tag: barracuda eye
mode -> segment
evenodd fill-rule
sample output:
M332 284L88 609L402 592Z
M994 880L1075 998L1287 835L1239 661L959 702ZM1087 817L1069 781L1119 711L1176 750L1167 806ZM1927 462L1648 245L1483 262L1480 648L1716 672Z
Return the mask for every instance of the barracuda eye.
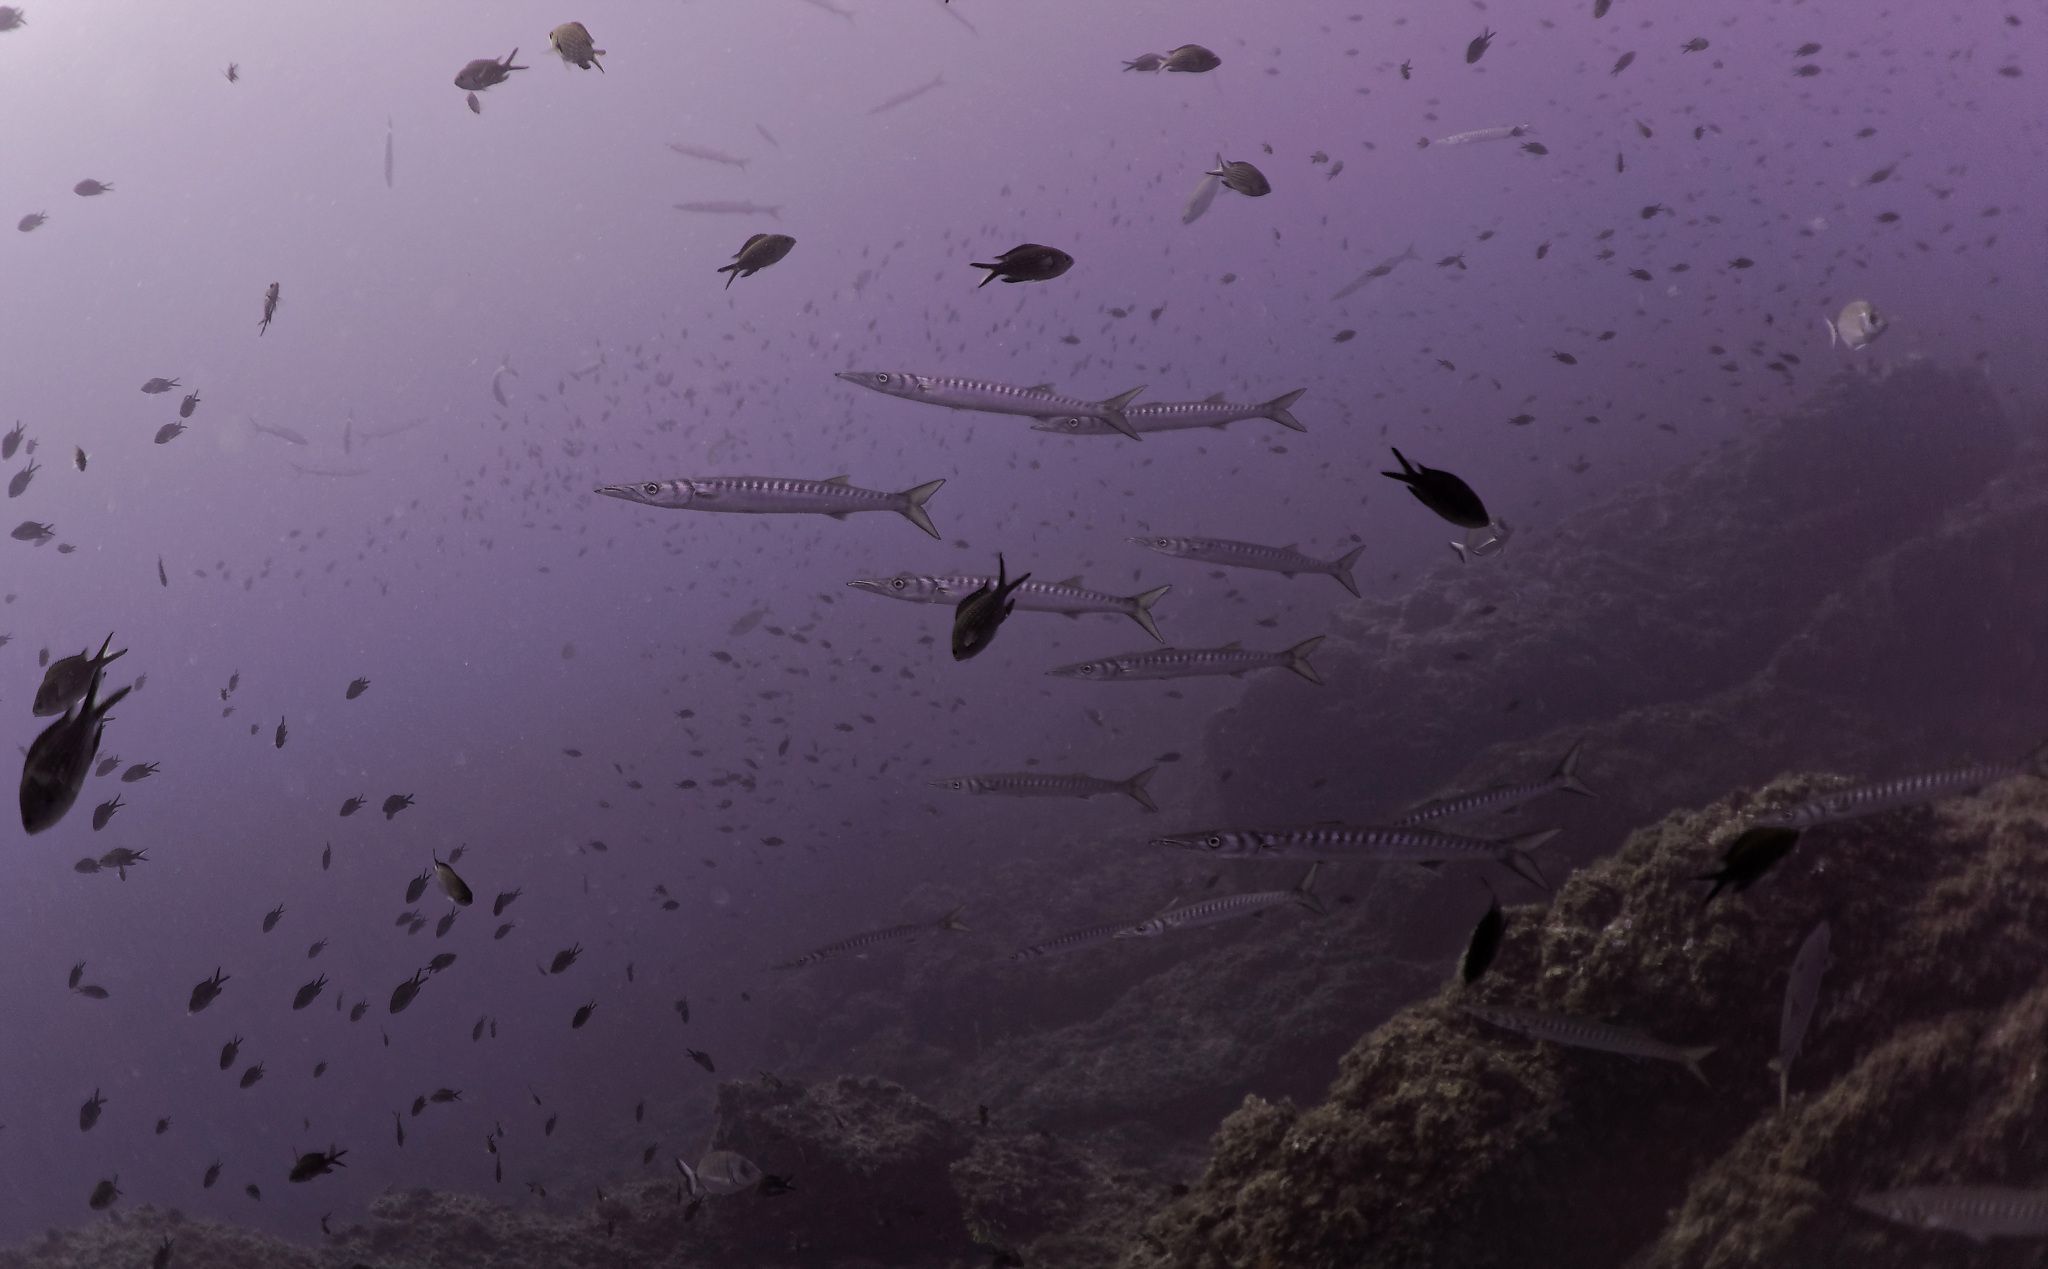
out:
M960 780L955 780L951 786L957 791L964 791L966 786L964 781Z
M651 497L656 496L660 493L660 487L657 483L651 482L647 482L641 487L644 494Z
M1085 675L1092 675L1095 671L1096 667L1092 664L1088 664L1081 667L1081 673Z
M1065 424L1068 430L1074 432L1079 432L1083 424L1083 420L1077 417L1065 419Z
M1171 546L1171 540L1163 537L1156 540L1157 546L1161 548L1167 548Z
M878 385L886 385L891 382L892 376L886 372L876 374L876 381Z
M901 591L906 588L907 584L906 580L900 577L892 580L891 585L893 589Z
M1206 840L1207 846L1212 850L1216 850L1221 849L1223 842L1221 836L1211 835Z

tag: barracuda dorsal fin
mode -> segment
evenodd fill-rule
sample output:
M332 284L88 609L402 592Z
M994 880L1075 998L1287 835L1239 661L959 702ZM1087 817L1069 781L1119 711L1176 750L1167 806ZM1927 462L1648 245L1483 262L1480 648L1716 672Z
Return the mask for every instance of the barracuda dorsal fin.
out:
M1078 587L1082 585L1082 579L1081 575L1075 575L1052 584L1059 586L1067 586Z
M1028 391L1052 393L1057 391L1056 385L1050 382L1045 382L1032 385L1027 389Z
M1237 640L1233 640L1223 645L1221 650L1227 651L1241 650L1242 646L1241 642Z
M824 479L821 483L831 485L838 485L843 486L850 485L850 477L845 474L838 474Z
M1224 403L1226 399L1224 392L1219 391L1209 395L1203 399L1203 403L1212 404L1217 404Z

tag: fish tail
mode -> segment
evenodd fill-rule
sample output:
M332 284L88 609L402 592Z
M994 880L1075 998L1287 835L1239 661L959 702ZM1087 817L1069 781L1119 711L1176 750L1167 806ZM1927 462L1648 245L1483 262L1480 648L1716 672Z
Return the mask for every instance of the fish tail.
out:
M1146 790L1147 785L1159 768L1155 765L1133 775L1122 783L1120 790L1135 800L1148 812L1155 812L1159 809Z
M1679 1049L1679 1059L1689 1072L1705 1086L1711 1088L1711 1084L1698 1063L1717 1049L1718 1045L1704 1045Z
M1352 567L1366 547L1362 544L1329 565L1330 575L1340 582L1351 595L1358 598L1361 593L1352 574Z
M1534 859L1534 852L1542 848L1560 833L1562 829L1550 828L1503 840L1499 844L1501 849L1500 862L1520 877L1531 882L1547 893L1554 893Z
M675 1164L684 1181L687 1192L693 1197L700 1197L704 1192L699 1176L695 1170L679 1156L675 1160Z
M931 495L945 483L944 478L925 483L902 492L899 496L904 500L904 505L897 509L915 525L935 539L941 537L923 507Z
M1120 432L1134 439L1142 439L1140 435L1130 424L1124 413L1125 407L1145 389L1145 384L1100 402L1101 417Z
M1838 339L1835 324L1831 316L1823 315L1823 321L1830 337L1830 345L1831 349L1835 347Z
M1288 658L1285 667L1319 686L1323 682L1307 658L1323 640L1325 636L1314 636L1287 649L1284 655Z
M1310 909L1320 916L1328 916L1327 909L1313 889L1316 878L1321 865L1321 860L1311 864L1307 872L1294 889L1295 901L1301 905Z
M736 277L739 276L738 271L741 266L737 262L726 266L722 266L716 271L730 274L725 285L725 289L729 289Z
M1165 642L1157 627L1151 612L1152 605L1171 589L1171 585L1163 585L1132 597L1130 602L1135 606L1127 613L1156 641L1161 643Z
M943 931L954 932L968 932L970 928L959 918L964 907L956 907L941 918L938 924L938 928Z
M1777 1073L1781 1112L1787 1108L1789 1099L1789 1068L1777 1058L1773 1058L1767 1061L1767 1068Z
M1266 418L1292 430L1304 431L1308 430L1293 417L1288 408L1304 393L1306 389L1297 389L1277 397L1263 404L1260 408L1261 414Z
M1588 797L1598 796L1578 778L1577 771L1578 760L1585 741L1581 738L1573 745L1559 762L1550 777L1560 790Z

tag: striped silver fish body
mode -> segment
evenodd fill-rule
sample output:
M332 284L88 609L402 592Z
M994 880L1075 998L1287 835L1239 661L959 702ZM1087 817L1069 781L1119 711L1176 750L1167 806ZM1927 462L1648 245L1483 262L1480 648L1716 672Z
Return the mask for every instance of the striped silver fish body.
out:
M1221 427L1237 421L1268 419L1294 430L1305 430L1287 409L1306 390L1296 390L1270 401L1258 404L1225 402L1220 395L1200 402L1157 402L1129 405L1123 413L1134 431L1142 433ZM1087 416L1069 415L1038 419L1032 430L1061 432L1070 435L1104 435L1117 431L1104 420Z
M1102 401L1091 401L1058 393L1045 386L1021 386L959 378L895 372L838 372L837 377L888 395L954 409L1040 418L1067 415L1100 417L1129 434L1123 408L1144 389L1139 387Z
M1580 741L1573 744L1549 775L1542 780L1499 785L1427 803L1390 822L1399 826L1503 812L1556 792L1568 792L1590 797L1594 793L1577 776L1577 766L1584 742Z
M1008 958L1013 963L1060 955L1111 942L1123 931L1132 927L1132 923L1127 920L1096 925L1070 932L1016 951Z
M844 476L823 480L795 478L734 476L674 479L597 487L598 494L660 508L750 514L806 513L840 517L857 512L893 511L903 515L935 538L939 536L923 509L924 502L945 482L934 481L895 493L852 486Z
M2034 1238L2048 1236L2048 1190L1966 1186L1920 1186L1863 1195L1853 1201L1856 1208L1897 1224L1956 1232L1981 1243L1995 1237Z
M1683 1065L1704 1084L1706 1080L1697 1063L1715 1046L1678 1047L1636 1030L1592 1019L1500 1006L1461 1005L1462 1010L1490 1024L1539 1041L1633 1057L1673 1061Z
M1851 787L1764 815L1752 821L1754 826L1804 829L1928 803L1943 798L1965 794L2025 773L2019 765L2006 763L1983 763Z
M1830 952L1831 931L1828 922L1822 921L1804 939L1791 965L1781 1012L1780 1047L1776 1067L1778 1072L1781 1108L1788 1102L1790 1069L1803 1048L1803 1041L1817 1007L1822 977L1832 963Z
M1520 124L1481 128L1448 135L1426 143L1440 146L1455 146L1518 138L1533 130L1532 125Z
M1467 860L1498 861L1533 851L1561 830L1551 829L1506 839L1478 838L1414 826L1365 826L1323 824L1293 827L1233 829L1154 839L1155 844L1232 856L1274 860L1329 859L1369 860L1374 862L1441 863Z
M1105 793L1125 792L1126 782L1076 773L989 773L937 779L930 782L931 787L976 794L1023 796L1088 798Z
M940 921L904 924L858 934L826 945L770 968L781 970L800 968L847 954L863 954L871 948L907 943L934 931L964 931L967 927L959 923L957 908Z
M1308 557L1293 546L1273 546L1228 539L1148 535L1128 537L1128 541L1165 555L1212 564L1277 572L1287 575L1327 573L1332 571L1332 562Z
M1066 665L1047 672L1053 676L1110 681L1149 681L1204 676L1234 676L1261 669L1286 668L1316 683L1322 682L1305 658L1324 637L1318 636L1276 653L1247 650L1234 643L1218 648L1189 649L1167 648Z
M1326 911L1313 894L1313 883L1318 865L1314 865L1301 884L1293 889L1238 893L1177 906L1118 931L1116 938L1156 937L1172 931L1200 927L1253 916L1273 908L1288 906L1305 906L1320 915Z
M1093 613L1121 614L1130 617L1156 639L1162 639L1150 613L1151 605L1172 588L1165 585L1128 597L1085 588L1078 577L1059 582L1026 581L1011 592L1016 609L1074 616ZM985 575L957 575L941 576L900 574L889 578L857 579L848 583L850 587L911 602L955 604L981 588L994 586L995 578Z

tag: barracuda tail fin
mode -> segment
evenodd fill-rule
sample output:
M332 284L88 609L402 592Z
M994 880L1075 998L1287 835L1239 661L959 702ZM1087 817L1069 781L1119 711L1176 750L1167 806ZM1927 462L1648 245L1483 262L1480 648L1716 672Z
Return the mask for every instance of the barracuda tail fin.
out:
M1149 795L1146 786L1159 769L1156 765L1135 774L1122 783L1121 791L1135 800L1148 812L1157 812L1159 808Z
M1534 860L1534 854L1563 830L1551 828L1498 841L1500 850L1499 861L1518 876L1548 893L1554 892Z
M1124 413L1125 407L1146 389L1144 384L1099 403L1099 416L1117 430L1133 439L1142 440L1141 436L1130 424Z
M1361 593L1352 574L1352 567L1364 550L1363 544L1329 564L1328 572L1354 597L1359 597Z
M924 507L930 496L945 483L944 479L939 479L905 490L899 495L905 504L897 508L911 522L934 539L941 538Z
M1324 636L1314 636L1287 649L1284 655L1287 657L1286 668L1318 685L1322 685L1323 682L1307 658L1324 639Z
M1318 861L1311 864L1307 872L1294 889L1295 901L1321 916L1328 916L1327 909L1313 890L1314 885L1321 863Z
M1131 597L1131 602L1134 606L1128 613L1152 638L1161 643L1165 642L1157 627L1151 612L1152 605L1171 589L1171 585L1163 585Z
M1578 778L1577 771L1578 760L1584 745L1583 737L1573 745L1559 762L1553 772L1551 778L1558 790L1588 797L1598 796Z
M1305 432L1307 429L1294 418L1288 408L1304 393L1306 389L1297 389L1277 397L1263 404L1260 408L1262 416L1292 430Z
M937 925L938 929L945 932L967 932L970 928L959 918L964 908L956 907L941 918Z
M1679 1059L1689 1072L1705 1086L1711 1088L1711 1084L1698 1063L1717 1049L1719 1045L1704 1045L1679 1049Z

